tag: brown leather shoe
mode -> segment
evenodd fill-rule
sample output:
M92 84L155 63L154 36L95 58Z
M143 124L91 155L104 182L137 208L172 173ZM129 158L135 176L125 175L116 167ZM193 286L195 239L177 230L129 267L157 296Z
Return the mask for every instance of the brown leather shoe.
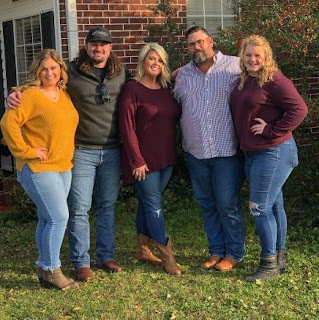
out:
M113 260L111 260L99 265L97 265L98 268L106 271L111 273L120 272L122 271L122 269L120 265L115 261Z
M94 278L94 274L90 268L91 267L81 267L75 271L76 275L76 279L80 281L84 281L84 282Z
M214 255L211 255L208 260L209 261L204 262L200 267L201 269L205 269L205 270L213 268L221 259L222 261L222 257Z
M215 269L219 271L226 272L230 271L234 268L235 268L238 263L239 262L231 257L227 256L220 261L220 262L215 265Z

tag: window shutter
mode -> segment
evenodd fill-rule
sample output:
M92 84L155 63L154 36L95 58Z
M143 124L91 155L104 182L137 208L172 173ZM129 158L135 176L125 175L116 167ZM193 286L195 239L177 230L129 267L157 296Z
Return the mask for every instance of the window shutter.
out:
M1 56L2 58L2 52L0 48L0 120L3 114L5 109L4 104L5 106L4 95L3 76L2 61ZM1 133L1 129L0 131L0 140L2 136ZM1 41L0 43L1 45Z
M55 37L54 20L54 16L53 11L49 11L41 14L41 21L42 37L43 49L49 48L56 49Z
M12 20L8 21L3 22L3 33L5 52L6 77L8 91L10 91L12 87L16 85L17 84L16 75L15 53L14 43L13 22Z

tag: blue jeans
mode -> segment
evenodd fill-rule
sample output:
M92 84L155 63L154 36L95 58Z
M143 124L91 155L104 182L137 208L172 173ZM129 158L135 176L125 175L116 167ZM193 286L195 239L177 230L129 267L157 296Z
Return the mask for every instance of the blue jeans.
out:
M60 251L64 236L69 216L67 201L67 197L69 192L71 181L71 171L63 172L53 172L53 171L37 173L33 173L30 169L28 165L25 165L22 170L17 172L17 178L19 182L35 204L37 208L38 221L36 231L36 242L39 256L36 264L46 270L53 270L61 266L60 255Z
M249 198L250 204L250 209L254 219L262 248L261 255L271 255L276 254L276 250L281 249L285 249L286 245L287 225L287 220L284 208L282 188L285 182L294 168L298 165L298 155L296 143L292 138L277 146L266 150L256 151L249 151L245 152L245 170L250 186L250 194Z
M166 247L167 241L167 237L164 217L162 207L162 194L171 176L173 168L171 165L161 170L147 174L146 179L140 181L136 180L134 184L138 197L138 205L136 217L136 222L137 234L143 234L160 243Z
M245 233L244 226L244 221L239 194L243 177L243 158L237 156L227 157L219 157L201 160L196 158L189 153L186 153L186 159L192 185L194 196L201 208L203 217L205 230L207 235L210 255L216 255L222 257L228 256L238 261L242 261L244 254Z
M119 191L120 169L120 152L119 148L98 150L83 148L79 148L75 150L73 159L72 182L70 193L68 198L70 212L69 227L70 258L76 270L85 266L90 267L90 258L89 254L90 244L89 210L91 209L93 190L94 194L96 218L96 246L97 264L101 264L114 259L115 253L115 203L117 199Z

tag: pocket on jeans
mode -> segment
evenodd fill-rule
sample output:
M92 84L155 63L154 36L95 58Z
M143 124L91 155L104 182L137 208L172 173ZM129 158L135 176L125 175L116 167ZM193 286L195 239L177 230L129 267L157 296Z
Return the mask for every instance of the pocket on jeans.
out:
M293 168L297 167L299 163L298 156L298 152L296 148L294 147L293 146L290 150L290 160L292 168Z

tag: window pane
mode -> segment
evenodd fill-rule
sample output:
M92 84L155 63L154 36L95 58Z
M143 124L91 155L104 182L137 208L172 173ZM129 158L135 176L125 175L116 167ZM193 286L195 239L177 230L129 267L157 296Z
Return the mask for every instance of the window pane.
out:
M41 38L40 23L40 18L39 16L36 16L32 17L32 29L33 43L40 42L41 42Z
M23 23L24 31L24 43L27 44L31 44L32 42L32 38L31 21L28 19L24 19L24 25Z
M188 14L197 15L203 15L204 9L204 4L203 0L187 0L186 3L187 12ZM215 0L210 0L213 1Z
M226 27L233 24L234 16L235 18L234 8L236 4L235 0L187 0L186 6L187 8L187 23L189 27L196 25L204 26L208 31L214 35L219 27L225 28Z
M232 0L225 0L221 1L223 2L223 14L226 15L234 15L235 5L237 4Z
M25 52L24 47L18 47L17 50L17 66L18 70L25 70L26 68L25 56Z
M203 26L204 26L204 17L190 17L187 19L187 23L188 27L189 28L196 25Z
M41 34L40 21L40 15L35 16L17 20L15 21L16 45L16 58L17 68L18 84L22 84L26 79L28 75L30 66L35 56L38 52L42 50Z
M40 25L35 25L37 26L33 26L32 30L33 38L33 43L41 43L41 36Z
M26 58L27 66L29 67L32 63L34 56L33 46L31 44L30 46L26 46L25 48L26 54Z
M208 15L221 15L222 13L222 1L208 1L206 0L205 3L205 14Z
M41 43L39 44L34 45L34 56L40 51L42 50L42 44Z
M23 38L23 22L22 20L18 20L16 23L16 41L17 45L20 45L24 43Z

